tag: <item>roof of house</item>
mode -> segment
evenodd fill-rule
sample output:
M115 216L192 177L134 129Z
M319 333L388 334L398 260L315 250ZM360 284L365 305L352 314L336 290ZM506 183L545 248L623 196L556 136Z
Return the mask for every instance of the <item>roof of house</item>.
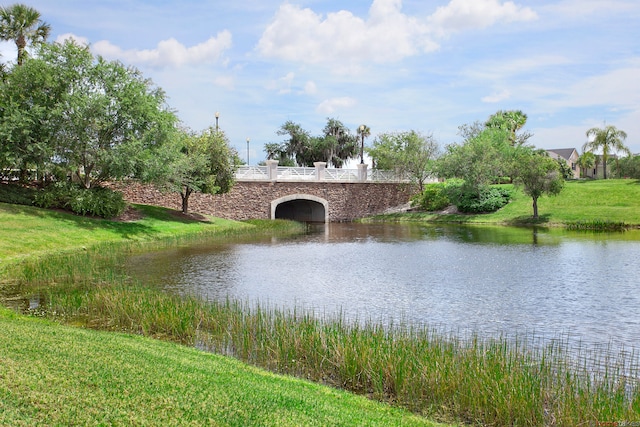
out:
M559 156L565 159L565 160L569 160L574 151L577 153L577 150L574 148L565 148L561 149L555 149L547 150L547 152L552 153L554 153Z

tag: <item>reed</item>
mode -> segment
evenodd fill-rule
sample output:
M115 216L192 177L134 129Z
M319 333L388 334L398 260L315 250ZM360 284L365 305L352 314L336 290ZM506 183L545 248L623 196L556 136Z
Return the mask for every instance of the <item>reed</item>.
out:
M602 231L624 231L630 228L630 225L626 224L622 221L614 221L598 219L592 220L584 220L568 222L565 227L570 230Z
M296 310L287 310L235 301L204 301L194 297L172 294L132 282L117 272L125 254L140 248L129 245L119 248L109 245L76 253L23 262L11 272L24 296L34 293L40 295L41 306L30 312L76 325L100 329L126 331L201 347L280 373L289 374L342 388L443 420L486 425L581 425L622 420L640 422L640 395L638 355L635 351L615 351L611 348L584 348L565 339L556 339L546 342L533 336L518 337L500 336L496 337L464 336L423 326L347 321L344 316L324 317Z

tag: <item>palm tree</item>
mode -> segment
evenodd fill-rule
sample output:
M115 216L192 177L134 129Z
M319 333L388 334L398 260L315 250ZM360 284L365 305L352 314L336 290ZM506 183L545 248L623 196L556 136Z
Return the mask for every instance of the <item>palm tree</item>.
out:
M587 151L580 155L577 162L582 172L582 176L585 177L587 176L587 170L593 168L596 164L596 156L592 153Z
M583 151L592 151L602 149L603 178L607 180L607 163L610 152L614 152L621 151L629 155L631 154L629 148L624 145L623 141L626 139L627 135L624 131L618 130L615 126L609 125L602 129L593 127L586 132L586 136L589 138L593 137L593 139L584 144Z
M17 64L21 66L26 56L26 48L28 44L35 45L45 42L50 33L51 29L49 25L40 19L40 13L35 9L23 4L16 4L6 7L0 7L0 39L8 41L13 39L17 48Z
M361 162L359 163L363 164L364 162L363 158L364 146L364 140L365 138L370 136L371 132L370 128L366 125L362 124L363 125L359 126L357 132L359 136L360 134L361 140L361 148L360 152Z
M490 128L497 128L508 132L511 145L520 145L530 137L530 134L526 134L519 138L518 139L517 132L525 126L527 119L527 115L520 110L512 110L504 111L500 110L489 118L485 123L485 127Z

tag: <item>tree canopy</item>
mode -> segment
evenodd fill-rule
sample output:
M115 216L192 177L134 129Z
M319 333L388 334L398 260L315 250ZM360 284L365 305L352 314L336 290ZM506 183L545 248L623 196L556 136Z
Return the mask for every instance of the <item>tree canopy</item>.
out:
M564 186L564 180L558 162L548 156L546 152L535 151L527 149L517 151L515 169L513 174L515 183L521 185L525 194L529 195L532 199L533 214L533 218L538 218L538 200L543 194L556 195L560 193Z
M354 157L358 151L357 138L341 121L331 118L327 118L327 123L323 130L323 134L319 136L313 136L298 124L291 121L285 122L275 133L280 136L288 136L286 140L281 143L265 143L265 150L268 159L279 160L284 165L312 166L316 162L326 162L337 168L343 167L345 161Z
M163 142L177 122L175 115L166 107L164 93L136 70L115 61L107 61L100 57L94 58L87 47L80 46L71 41L43 45L35 58L26 61L10 73L7 82L0 87L0 105L2 109L0 120L0 133L4 138L4 147L0 150L5 164L13 163L19 167L33 166L52 171L56 169L68 171L87 188L106 180L133 176L139 168L137 164L138 154L146 148Z
M602 151L603 173L603 178L607 180L607 162L610 155L618 152L622 152L628 155L632 155L629 149L623 142L627 138L627 134L623 131L616 128L616 126L608 125L603 129L595 127L590 129L586 132L586 136L590 139L583 147L583 151L588 151L592 152L597 151Z
M152 182L162 190L180 194L182 202L182 213L188 213L190 195L194 193L218 194L230 192L235 180L234 176L237 165L241 162L238 155L230 146L228 139L223 131L217 131L213 128L209 128L199 133L186 130L180 130L166 143L149 152L149 157L145 165L145 175L144 180Z
M413 182L417 184L422 192L425 180L432 175L434 162L439 153L439 145L432 135L423 135L413 130L404 132L386 133L377 136L372 146L366 150L375 163L377 168L389 170L394 170L399 173L408 175Z

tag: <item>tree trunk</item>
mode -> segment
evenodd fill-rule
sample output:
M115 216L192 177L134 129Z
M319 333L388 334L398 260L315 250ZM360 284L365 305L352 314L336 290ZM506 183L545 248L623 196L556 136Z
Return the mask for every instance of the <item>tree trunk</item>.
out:
M192 190L187 187L186 189L185 187L185 191L180 193L182 200L182 213L187 214L188 212L188 206L189 196L191 195L192 191Z
M538 212L537 197L534 197L532 198L533 202L533 218L536 219L538 218Z

